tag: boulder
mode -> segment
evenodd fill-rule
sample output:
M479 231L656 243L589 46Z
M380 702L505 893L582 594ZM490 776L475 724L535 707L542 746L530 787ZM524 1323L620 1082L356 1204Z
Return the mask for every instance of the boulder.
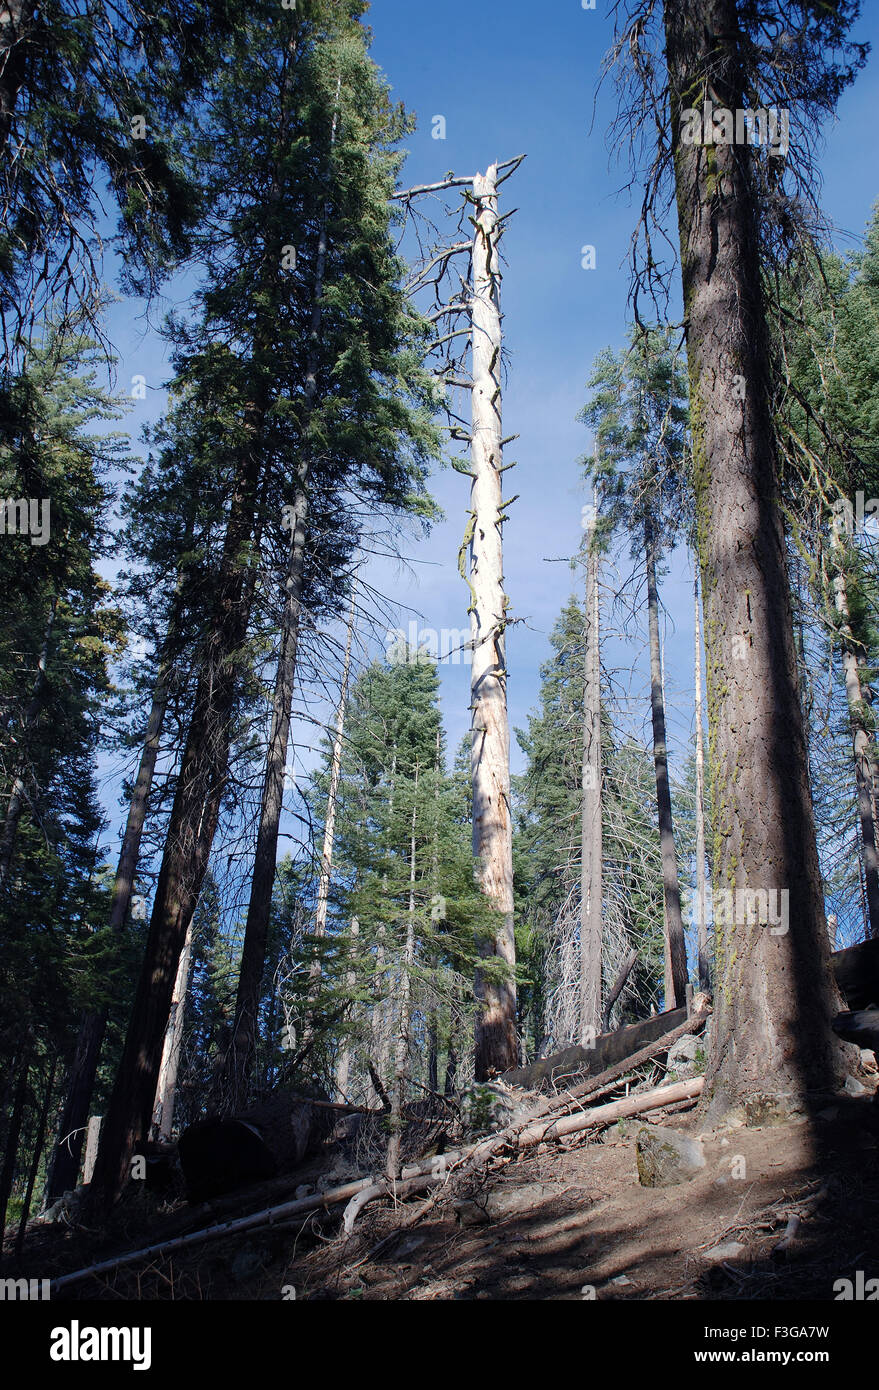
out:
M637 1167L640 1185L647 1187L664 1187L680 1184L689 1180L705 1167L706 1161L702 1143L671 1128L655 1125L641 1125L636 1136Z
M530 1110L530 1104L525 1094L499 1081L472 1084L461 1095L460 1108L462 1131L465 1139L474 1139L497 1131L526 1117Z
M179 1159L185 1178L189 1203L197 1204L275 1176L278 1164L263 1137L256 1128L240 1120L215 1117L193 1124L181 1134L178 1144Z

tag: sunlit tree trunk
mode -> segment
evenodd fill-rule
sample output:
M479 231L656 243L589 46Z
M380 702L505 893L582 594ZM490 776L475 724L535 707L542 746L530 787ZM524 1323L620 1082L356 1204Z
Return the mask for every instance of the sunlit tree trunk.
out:
M493 934L480 940L480 954L493 965L476 969L476 1002L475 1072L478 1080L517 1064L515 959L509 731L506 687L505 636L508 600L503 587L502 523L501 334L497 168L493 165L473 183L475 230L473 248L472 341L472 465L470 562L472 661L471 673L473 825L473 847L480 887L497 915Z
M192 949L194 915L188 927L184 947L180 957L172 998L171 1011L166 1032L153 1112L152 1136L168 1143L171 1138L177 1081L181 1053Z

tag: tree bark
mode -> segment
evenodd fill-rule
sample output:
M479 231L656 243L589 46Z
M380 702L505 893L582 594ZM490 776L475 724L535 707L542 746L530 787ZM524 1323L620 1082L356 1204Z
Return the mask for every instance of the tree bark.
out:
M664 995L666 1011L682 1006L685 1001L687 978L687 961L674 835L668 764L662 665L659 630L659 606L656 573L656 545L652 517L645 520L645 546L647 581L653 745L663 884L665 963Z
M581 872L580 935L581 964L580 980L579 1045L588 1046L601 1032L603 852L600 669L600 614L598 580L598 557L591 532L585 540L588 547L587 565L585 634L586 638L582 749Z
M707 98L730 112L747 108L736 0L665 0L664 13L688 354L698 540L704 607L713 812L715 820L715 1022L705 1093L709 1123L738 1108L747 1116L803 1110L811 1097L841 1080L841 1056L829 1026L834 999L794 644L792 612L779 498L778 463L773 427L767 322L762 295L759 219L751 172L752 149L746 145L685 145L680 137L682 110ZM718 893L787 894L788 931L717 919Z
M508 601L503 588L502 524L501 333L497 166L474 179L475 231L473 246L472 346L472 469L470 562L472 665L471 671L473 827L473 848L479 885L498 919L493 935L479 938L479 955L492 961L491 969L476 968L475 1073L478 1081L517 1064L515 958L509 732L506 689L505 633Z

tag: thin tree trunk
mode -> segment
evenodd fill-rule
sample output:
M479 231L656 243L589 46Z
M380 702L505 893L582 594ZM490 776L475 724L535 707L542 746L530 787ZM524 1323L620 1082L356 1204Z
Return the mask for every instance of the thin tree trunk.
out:
M770 396L772 375L762 285L758 209L750 167L755 152L747 145L686 145L680 138L683 110L708 98L730 112L748 107L742 57L745 49L735 0L665 0L664 14L690 382L690 402L698 541L703 590L715 853L715 1008L712 1052L704 1091L709 1123L739 1108L746 1117L795 1111L841 1079L841 1053L828 1025L838 999L832 981L793 634L792 612L779 495L778 466ZM739 891L771 897L782 927L717 919L717 897Z
M841 646L842 662L853 747L858 809L861 832L865 890L870 936L879 938L879 858L877 854L876 829L874 818L873 743L867 724L855 641L851 630L846 578L841 559L833 580L835 608L840 621L838 630Z
M694 577L694 670L696 733L696 897L698 976L700 989L707 992L710 988L710 966L708 946L706 881L705 876L705 798L702 671L701 660L701 634L698 573Z
M385 1002L383 998L385 966L385 953L384 942L386 929L382 924L377 931L375 990L376 996L372 1007L371 1030L371 1054L375 1059L376 1070L383 1083L385 1079L386 1049L387 1045L385 1023ZM373 1086L371 1104L378 1105L382 1103L378 1090Z
M687 978L686 951L675 845L667 752L666 730L659 629L659 606L656 573L656 549L652 518L645 521L645 539L651 684L651 707L655 774L663 882L665 962L664 1005L666 1010L681 1007L685 1001Z
M350 1078L351 1046L350 1037L346 1034L338 1059L336 1069L336 1087L338 1098L342 1103L346 1101ZM350 928L350 935L349 956L353 962L357 952L357 941L359 934L359 923L357 917L352 917ZM353 991L356 981L356 973L352 966L346 973L346 986L349 991Z
M472 663L471 671L473 826L473 849L479 886L498 918L493 934L479 938L479 955L492 962L492 969L476 971L475 1073L479 1081L517 1065L514 913L510 792L510 749L506 687L505 634L508 600L503 587L502 522L501 333L497 169L494 165L474 179L475 231L473 246L472 346L472 465L470 555Z
M585 671L582 746L581 877L580 930L581 969L580 976L579 1045L588 1047L601 1032L603 857L600 657L600 610L598 580L599 559L591 531L585 540L588 547L585 607Z
M348 693L355 607L355 585L352 583L340 693L336 713L326 817L323 838L315 918L314 934L317 940L322 940L326 933L329 893L333 863L333 854L338 798L344 742L344 730ZM309 1002L313 1002L322 969L319 951L315 950L310 966Z
M418 800L419 768L416 761L409 852L410 863L408 907L405 946L400 978L399 995L399 1016L395 1050L395 1074L392 1094L391 1135L387 1150L386 1169L388 1178L393 1181L399 1176L400 1162L400 1134L402 1123L402 1108L408 1072L411 982L415 951L415 919L416 831Z
M35 1140L15 1245L16 1260L20 1261L22 1257L28 1220L47 1131L49 1109L51 1104L57 1066L57 1056L54 1056L50 1066L39 1115Z
M182 1045L186 1000L188 989L192 950L194 913L188 925L184 947L180 956L172 997L171 1010L166 1031L153 1111L152 1136L168 1143L171 1139L177 1080Z
M27 1100L27 1087L31 1056L31 1050L29 1046L24 1049L21 1057L9 1127L7 1132L2 1171L0 1171L0 1255L2 1255L8 1206L15 1174L24 1112Z

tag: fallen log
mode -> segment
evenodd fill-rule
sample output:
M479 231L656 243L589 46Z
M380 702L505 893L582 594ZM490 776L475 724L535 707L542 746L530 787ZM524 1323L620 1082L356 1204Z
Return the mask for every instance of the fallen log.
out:
M534 1123L520 1124L512 1138L516 1147L524 1148L579 1132L599 1124L609 1124L636 1114L698 1098L704 1086L704 1077L700 1076L583 1111L553 1117ZM431 1182L444 1182L446 1174L439 1171L440 1165L447 1167L466 1160L466 1168L458 1171L458 1178L492 1157L499 1147L497 1138L492 1136L469 1148L450 1152L429 1161L435 1170L416 1181L416 1185L426 1185ZM346 1234L350 1234L356 1217L369 1200L389 1192L389 1184L376 1182L372 1188L365 1189L352 1200L346 1213ZM403 1224L402 1230L416 1224L438 1198L434 1193L422 1209ZM347 1221L348 1209L352 1217Z
M369 1192L355 1212L355 1216L365 1202L390 1191L387 1181L372 1175L325 1192L283 1203L249 1215L116 1256L52 1280L51 1296L85 1278L110 1272L125 1265L162 1256L200 1244L330 1206ZM605 1123L698 1096L702 1091L703 1077L689 1080L571 1115L554 1117L536 1123L525 1122L516 1138L517 1147L526 1147L598 1124ZM478 1162L490 1156L498 1141L492 1136L473 1145L406 1166L394 1190L402 1196L411 1180L413 1187L445 1182L452 1166L465 1160Z
M650 1043L673 1031L687 1020L687 1009L682 1007L598 1036L591 1047L576 1046L570 1047L523 1068L516 1068L504 1073L500 1079L507 1084L533 1090L561 1075L575 1071L597 1073L625 1059Z
M831 962L836 982L843 995L850 1010L866 1009L873 1005L879 1005L879 937L833 953Z

